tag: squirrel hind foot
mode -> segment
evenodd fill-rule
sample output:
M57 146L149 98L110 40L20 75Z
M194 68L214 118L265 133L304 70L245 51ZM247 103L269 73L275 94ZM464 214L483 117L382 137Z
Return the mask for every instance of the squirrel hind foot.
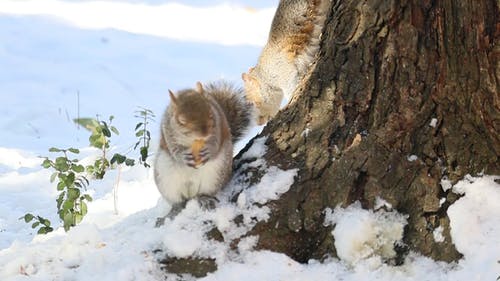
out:
M165 216L157 218L155 224L155 228L158 228L164 225L167 218L171 220L173 220L176 216L180 214L182 210L184 210L187 201L182 201L184 202L176 203L172 204L172 206L170 210Z
M217 203L219 203L219 201L216 197L209 195L202 194L197 197L197 200L202 210L212 210L216 208Z

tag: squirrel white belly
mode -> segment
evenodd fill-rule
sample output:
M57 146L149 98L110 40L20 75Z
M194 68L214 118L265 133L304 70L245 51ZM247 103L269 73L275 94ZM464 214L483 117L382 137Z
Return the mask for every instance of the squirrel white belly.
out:
M181 91L176 95L169 90L171 101L164 114L161 124L160 146L156 155L154 168L155 180L158 189L165 200L172 204L182 203L189 199L204 195L212 196L227 184L232 175L233 143L237 141L250 126L254 107L246 100L242 90L225 83L210 84L205 88L198 82L196 89L189 89Z
M260 55L256 66L249 69L248 73L242 73L247 98L254 104L258 113L256 122L260 125L265 123L278 112L284 96L290 99L296 88L308 71L319 49L321 34L330 4L330 0L281 0L272 22L268 40Z
M188 199L193 198L201 194L206 195L213 195L227 183L231 174L231 167L227 165L227 153L231 152L229 156L232 160L232 150L227 150L226 154L221 153L200 167L194 168L174 160L167 152L159 149L155 164L155 168L157 172L155 178L159 191L166 200L171 203L180 203Z

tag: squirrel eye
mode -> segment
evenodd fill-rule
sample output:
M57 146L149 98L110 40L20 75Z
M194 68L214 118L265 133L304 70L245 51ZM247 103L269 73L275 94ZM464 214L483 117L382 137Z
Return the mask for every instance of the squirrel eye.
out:
M180 115L178 116L177 117L177 121L181 126L185 126L187 123L187 121L184 116Z

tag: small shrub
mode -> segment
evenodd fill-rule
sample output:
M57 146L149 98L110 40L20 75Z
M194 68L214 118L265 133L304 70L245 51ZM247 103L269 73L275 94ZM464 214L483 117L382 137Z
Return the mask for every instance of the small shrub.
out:
M80 150L73 148L64 149L54 148L50 148L48 152L59 153L63 153L53 160L47 157L43 161L42 166L47 169L52 169L56 171L50 177L51 182L57 181L57 190L60 192L56 200L59 217L63 223L64 229L67 231L72 227L79 223L87 213L87 202L92 201L92 197L88 194L84 194L89 183L88 179L85 176L85 168L80 164L78 159L68 159L68 153L79 154Z
M148 168L150 165L146 161L149 155L149 149L151 137L150 131L148 130L148 126L150 122L154 122L155 115L150 109L140 108L136 113L135 117L140 119L141 121L136 125L135 130L135 135L140 139L135 143L134 150L140 145L139 151L140 151L139 163Z
M47 219L44 218L40 216L35 216L29 213L19 219L24 219L25 223L29 223L34 220L32 224L32 228L34 229L38 227L40 227L37 232L37 234L45 234L53 231L53 229L51 226L51 222Z
M50 169L54 170L50 178L51 183L57 181L56 187L59 193L56 199L58 214L66 231L80 223L88 211L87 203L92 201L92 197L86 193L86 189L89 184L88 175L95 179L103 179L107 171L123 164L127 166L135 166L135 160L127 157L126 155L115 153L109 160L110 138L114 135L119 135L119 131L112 124L114 117L110 116L107 122L94 118L82 118L74 119L75 122L90 131L89 142L90 146L100 150L100 155L92 164L85 167L79 163L79 159L70 157L80 153L79 149L73 148L62 149L53 147L48 150L52 153L60 153L55 158L43 157L42 167L46 169ZM139 163L145 167L151 167L146 161L149 155L149 149L151 137L148 126L155 116L151 110L142 108L136 112L135 117L142 119L135 127L135 135L138 139L133 148L135 151L139 146ZM26 223L32 222L32 229L39 227L37 234L44 234L53 231L50 221L40 216L28 213L21 217Z

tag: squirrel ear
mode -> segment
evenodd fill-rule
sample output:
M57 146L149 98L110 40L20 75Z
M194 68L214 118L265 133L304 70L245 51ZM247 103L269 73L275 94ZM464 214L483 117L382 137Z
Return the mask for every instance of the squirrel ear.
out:
M247 82L249 79L248 75L249 76L247 73L242 73L242 76L241 77L243 81Z
M173 104L176 104L177 102L177 100L173 92L169 89L168 92L169 90L170 99Z
M200 93L198 94L202 94L204 93L204 89L202 83L198 81L196 84L196 92Z

